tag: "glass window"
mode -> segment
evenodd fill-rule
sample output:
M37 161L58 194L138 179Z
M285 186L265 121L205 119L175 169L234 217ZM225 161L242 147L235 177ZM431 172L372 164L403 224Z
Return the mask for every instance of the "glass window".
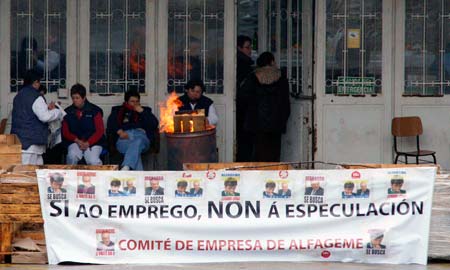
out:
M183 88L187 81L191 79L203 80L207 93L215 93L219 94L223 93L223 58L224 36L224 5L223 0L187 0L185 1L169 0L169 12L168 55L168 91L170 92L174 90L179 93L183 92Z
M57 88L66 88L66 1L56 0L11 0L11 76L10 85L12 93L18 91L23 84L23 78L27 69L34 69L41 74L42 78L41 83L46 86L48 92L52 92L57 91Z
M258 50L258 12L259 0L245 0L243 1L239 1L238 6L238 19L237 17L238 23L237 25L238 29L238 35L243 35L247 36L252 39L252 57L257 56Z
M375 95L381 92L382 54L382 0L327 0L326 7L326 94L349 95Z
M295 95L300 95L302 92L302 1L300 0L286 1L270 0L268 7L268 41L269 43L268 50L275 54L277 63L282 71L287 77L289 82L291 93Z
M410 0L406 2L405 31L405 84L404 95L407 96L440 96L444 94L450 94L450 37L448 33L450 32L450 2L447 0Z
M145 92L145 47L146 33L145 0L90 0L90 91L96 93L105 94L118 93L122 93L130 89L135 89L141 92Z

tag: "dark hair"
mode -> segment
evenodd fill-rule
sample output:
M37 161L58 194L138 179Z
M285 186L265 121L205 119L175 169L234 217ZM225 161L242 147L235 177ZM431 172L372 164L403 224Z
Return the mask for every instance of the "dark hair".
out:
M77 83L72 86L70 90L70 95L72 96L76 94L78 94L82 97L80 98L85 98L86 96L86 88L81 84Z
M112 186L121 186L121 181L117 179L113 179L110 184Z
M22 39L21 46L21 51L25 52L28 49L32 49L34 51L38 50L36 49L38 48L36 39L34 38L33 38L26 37ZM31 43L31 47L29 47L30 44L28 43Z
M403 184L404 182L404 180L399 178L393 178L395 179L391 179L391 185L394 184Z
M224 181L224 186L237 186L237 180L234 178L231 177L227 178L225 182Z
M353 189L355 185L354 184L353 182L347 182L344 184L344 188L352 188Z
M257 62L256 62L258 67L262 67L266 66L271 65L273 61L275 61L274 55L270 52L266 52L268 51L264 52L257 58Z
M239 35L237 38L237 46L241 48L244 46L245 42L249 41L251 45L252 41L250 37L243 35Z
M187 187L187 181L180 181L177 183L177 187Z
M268 188L275 188L276 184L273 182L266 182L266 183L265 187Z
M131 97L137 97L140 101L140 95L138 91L134 89L131 89L129 90L125 93L124 98L125 102L128 102Z
M201 88L202 94L205 90L205 87L202 81L203 80L189 80L185 86L185 90L192 89L193 89L197 86L199 86Z
M64 178L62 174L59 173L55 173L50 176L50 181L51 183L56 182L63 182L64 180Z
M40 84L39 89L38 89L40 93L41 91L44 96L47 92L47 89L45 85L44 84Z
M25 86L33 84L36 81L40 82L41 78L41 77L38 72L32 69L31 70L27 70L24 76L24 81L23 85Z

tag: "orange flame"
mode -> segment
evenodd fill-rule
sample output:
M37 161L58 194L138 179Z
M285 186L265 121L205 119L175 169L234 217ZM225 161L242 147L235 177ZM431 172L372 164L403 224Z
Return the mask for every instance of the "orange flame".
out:
M174 131L174 123L173 116L176 114L174 113L180 109L178 108L182 106L182 103L178 98L177 94L173 91L165 102L161 102L159 103L160 111L160 133L173 133Z

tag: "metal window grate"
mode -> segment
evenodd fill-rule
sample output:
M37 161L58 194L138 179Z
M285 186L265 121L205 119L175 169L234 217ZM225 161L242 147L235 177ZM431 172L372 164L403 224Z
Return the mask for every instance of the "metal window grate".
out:
M23 80L26 70L33 69L40 73L42 78L41 83L46 87L49 92L57 91L57 89L66 87L66 10L66 1L44 0L13 0L11 3L11 67L10 88L13 93L17 91L23 86Z
M338 1L327 0L326 9L326 94L353 95L374 95L381 93L382 77L381 79L382 67L382 62L381 58L382 52L382 19L382 0L370 0L352 1L348 0Z
M187 0L183 1L175 0L170 0L169 5L168 68L168 77L167 84L169 93L174 90L179 93L183 92L183 88L187 81L191 79L203 80L207 93L215 93L219 94L223 93L223 57L224 35L224 5L223 1L215 1L207 0L199 1Z
M435 96L441 96L445 94L450 94L450 38L448 34L450 30L450 2L447 0L412 0L406 2L405 30L405 84L404 95Z
M130 89L134 89L140 92L145 92L145 45L146 36L145 25L146 21L145 10L145 0L90 0L90 91L96 93L105 94L122 93Z

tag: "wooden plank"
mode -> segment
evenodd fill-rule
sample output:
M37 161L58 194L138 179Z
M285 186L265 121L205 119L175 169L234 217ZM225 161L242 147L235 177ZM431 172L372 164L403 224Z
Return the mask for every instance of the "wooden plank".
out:
M3 164L4 166L8 165L19 164L22 162L21 157L21 153L19 154L0 154L0 164Z
M12 239L13 235L13 224L11 223L6 223L0 220L1 241L0 244L0 252L11 252Z
M36 183L0 183L0 194L38 194L38 184Z
M44 231L40 230L42 231L20 231L16 233L16 237L21 238L29 238L35 240L45 240L45 236Z
M118 170L119 166L117 165L16 165L11 168L12 173L13 172L18 172L22 173L31 172L35 173L36 168L37 169L53 169L58 170L56 169L67 170Z
M7 214L13 214L17 213L24 214L34 214L38 215L42 214L40 204L0 204L0 208L2 213Z
M388 168L415 167L437 167L437 173L440 173L440 165L432 164L373 164L370 163L366 164L348 164L340 165L345 169L362 169L381 168Z
M12 259L11 263L16 264L46 264L48 263L47 254L46 252L13 252L12 255Z
M14 145L0 144L0 155L7 154L21 154L21 145Z
M14 222L33 223L43 223L43 220L41 214L2 214L4 213L0 214L0 222L3 223Z
M39 194L0 194L0 204L15 204L19 203L28 204L40 204L40 201Z
M287 164L283 164L271 162L242 162L238 163L187 163L183 164L183 170L191 170L195 171L204 170L216 170L233 168L239 170L289 170L293 169L291 165Z

